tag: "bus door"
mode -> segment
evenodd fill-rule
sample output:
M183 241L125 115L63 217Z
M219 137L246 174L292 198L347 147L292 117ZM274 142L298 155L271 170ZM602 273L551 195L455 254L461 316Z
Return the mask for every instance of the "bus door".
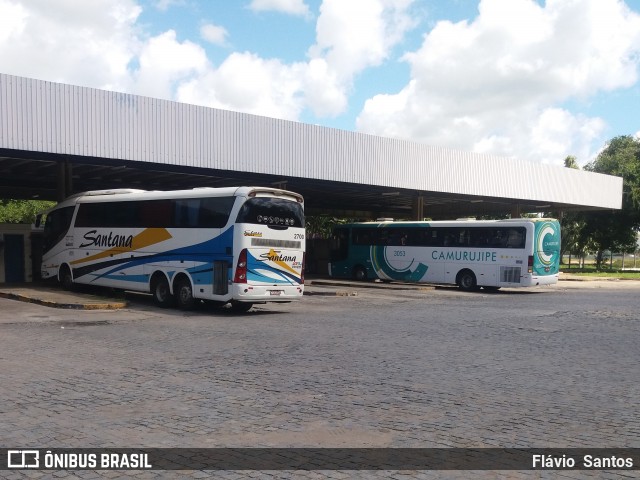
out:
M350 238L350 229L345 227L339 227L334 229L330 247L330 265L329 272L331 276L340 277L351 277L352 265L348 262Z

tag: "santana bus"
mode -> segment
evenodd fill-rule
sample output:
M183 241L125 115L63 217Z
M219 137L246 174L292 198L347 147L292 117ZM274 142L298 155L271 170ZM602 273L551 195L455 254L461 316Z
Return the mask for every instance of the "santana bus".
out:
M254 303L292 301L303 296L305 239L303 199L299 194L272 188L250 187L204 188L175 191L151 191L124 189L85 192L69 197L45 214L42 278L57 278L65 288L71 288L75 282L151 293L159 305L168 306L176 302L183 308L189 308L199 299L230 304L235 310L248 311Z
M560 226L558 220L546 218L489 221L383 222L354 223L335 228L329 268L330 275L336 278L375 279L417 282L457 284L462 290L473 290L478 288L495 289L502 287L520 287L555 284L559 275L560 243Z

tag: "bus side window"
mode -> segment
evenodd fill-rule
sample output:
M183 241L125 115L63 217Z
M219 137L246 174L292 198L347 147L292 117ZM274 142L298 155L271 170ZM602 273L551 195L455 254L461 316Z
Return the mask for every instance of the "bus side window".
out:
M507 239L506 248L524 248L524 243L525 245L524 239L525 237L524 232L520 231L522 229L510 229L507 235Z
M139 202L138 221L140 225L150 228L165 228L170 226L171 218L171 200L152 200Z
M495 229L493 237L491 241L491 246L493 247L502 248L506 247L507 239L506 235L504 233L503 229L497 228L499 229Z
M422 231L422 235L420 241L420 245L427 246L442 246L444 243L444 239L442 234L442 230L439 230L435 228L428 228Z
M197 225L199 211L200 201L199 199L183 199L175 201L174 210L174 219L173 224L177 227L187 228L192 227L196 227Z

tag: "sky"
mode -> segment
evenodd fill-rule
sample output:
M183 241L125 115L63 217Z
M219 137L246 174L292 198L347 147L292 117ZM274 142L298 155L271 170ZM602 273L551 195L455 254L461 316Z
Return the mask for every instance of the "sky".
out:
M0 73L128 93L407 140L432 145L562 166L567 155L574 155L581 166L593 160L610 139L619 135L640 135L640 0L136 0L0 0Z

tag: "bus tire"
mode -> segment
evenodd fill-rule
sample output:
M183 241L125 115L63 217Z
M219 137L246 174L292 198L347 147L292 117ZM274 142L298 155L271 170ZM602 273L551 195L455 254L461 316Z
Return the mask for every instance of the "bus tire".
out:
M174 290L175 298L179 307L186 310L192 309L195 305L196 301L193 295L193 291L191 283L187 277L182 275L177 278L175 283Z
M460 289L464 291L475 291L477 288L477 282L475 274L471 270L465 269L458 273L456 282Z
M65 264L60 268L59 273L59 281L63 289L69 291L73 290L74 286L73 276L71 270L69 266Z
M151 287L151 291L155 303L162 308L166 308L172 306L174 299L171 294L169 284L165 276L161 273L157 273L152 280Z
M490 292L495 292L499 291L501 287L497 286L483 286L482 288L487 291Z
M253 303L247 302L231 301L230 306L231 304L231 309L233 312L242 313L248 312L253 306Z
M368 278L366 269L362 266L358 265L358 266L354 267L353 274L353 278L358 281L366 281Z

